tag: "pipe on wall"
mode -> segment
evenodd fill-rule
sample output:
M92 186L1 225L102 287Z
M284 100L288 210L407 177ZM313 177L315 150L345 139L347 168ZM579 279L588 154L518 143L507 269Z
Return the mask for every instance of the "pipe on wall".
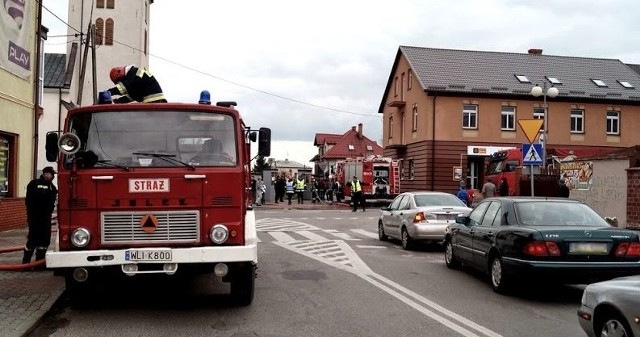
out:
M437 95L433 95L432 106L432 133L431 156L431 190L434 191L435 189L435 136L436 128L435 124L436 120L436 105Z

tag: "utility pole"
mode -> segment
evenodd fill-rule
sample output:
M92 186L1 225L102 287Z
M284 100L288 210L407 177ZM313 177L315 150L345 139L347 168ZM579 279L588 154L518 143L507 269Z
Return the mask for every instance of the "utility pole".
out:
M77 105L82 106L82 101L84 81L86 69L87 58L90 40L91 30L91 23L88 24L87 34L83 56L82 64L80 72L80 77L78 85Z
M98 103L97 100L97 76L96 71L97 73L96 66L96 53L95 38L91 38L92 61L92 68L93 90L93 103L94 105ZM95 37L96 29L95 24L91 23L91 37Z

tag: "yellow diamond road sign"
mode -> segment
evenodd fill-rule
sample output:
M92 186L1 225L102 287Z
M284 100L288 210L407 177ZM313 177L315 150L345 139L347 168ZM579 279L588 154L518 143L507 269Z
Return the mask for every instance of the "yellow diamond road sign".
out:
M534 142L537 136L537 135L541 128L544 121L541 119L519 119L518 123L525 134L530 143Z

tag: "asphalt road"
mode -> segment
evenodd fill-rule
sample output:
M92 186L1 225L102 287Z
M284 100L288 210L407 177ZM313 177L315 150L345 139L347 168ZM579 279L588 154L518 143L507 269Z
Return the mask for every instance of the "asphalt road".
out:
M580 304L581 288L572 286L544 287L530 287L509 297L494 293L483 276L467 271L448 270L444 263L442 250L438 247L425 247L415 251L403 251L398 242L382 242L377 239L376 227L379 211L371 209L366 212L298 210L257 210L259 244L259 265L255 299L250 307L236 307L230 304L226 294L228 286L205 276L192 280L147 278L114 282L99 290L95 307L82 310L71 309L64 296L31 336L333 336L585 336L578 324L576 312Z

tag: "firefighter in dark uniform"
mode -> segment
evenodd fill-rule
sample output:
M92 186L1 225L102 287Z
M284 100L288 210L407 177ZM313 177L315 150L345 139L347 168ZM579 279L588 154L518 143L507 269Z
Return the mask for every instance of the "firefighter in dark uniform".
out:
M146 70L132 65L124 67L115 67L110 70L110 78L116 86L107 90L113 96L121 96L113 101L116 103L128 103L134 101L145 103L165 103L167 102L160 86L155 77Z
M27 212L27 219L29 228L27 242L24 249L23 264L31 263L30 262L35 249L36 260L41 260L45 258L46 251L50 243L51 231L51 220L58 192L52 181L56 172L51 165L44 168L41 176L37 179L32 180L27 186L27 192L25 201Z

